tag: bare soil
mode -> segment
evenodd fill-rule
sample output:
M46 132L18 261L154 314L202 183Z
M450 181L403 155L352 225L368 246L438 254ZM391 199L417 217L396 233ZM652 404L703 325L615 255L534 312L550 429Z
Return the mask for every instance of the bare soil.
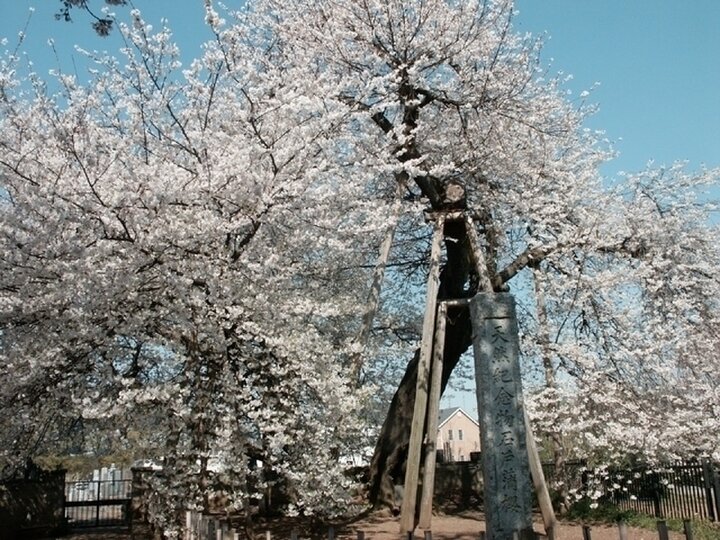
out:
M485 523L483 514L474 510L453 515L433 515L431 531L433 540L478 540L481 531L485 531ZM399 518L393 517L370 516L348 526L349 532L352 536L356 530L364 530L367 540L397 540L402 538L399 529ZM556 540L583 540L583 531L581 523L560 522L555 534ZM591 524L590 531L592 540L619 540L619 527L604 524ZM658 532L652 530L627 527L627 540L658 540ZM534 529L537 533L544 534L544 528L538 515L534 521ZM670 531L669 540L684 540L684 535ZM415 530L415 539L423 538L424 531Z
M433 540L478 540L481 531L485 530L484 516L481 512L470 511L452 515L434 515L431 531ZM357 521L335 528L337 540L355 540L358 531L364 531L366 540L403 540L407 537L399 532L399 517L378 514L372 514ZM273 539L290 539L290 531L294 528L299 531L299 538L306 538L310 536L319 537L304 530L301 526L295 527L286 523L273 523L266 525L256 524L255 531L257 539L265 540L265 530L270 530ZM129 540L131 535L120 531L108 531L105 533L91 532L62 537L66 540ZM561 522L555 534L556 540L583 540L582 523ZM591 540L619 540L618 527L604 524L590 524ZM627 540L657 540L659 536L656 530L627 527ZM535 519L534 530L543 535L544 530L540 516ZM670 531L669 540L684 540L684 535ZM415 540L423 540L424 530L415 530Z

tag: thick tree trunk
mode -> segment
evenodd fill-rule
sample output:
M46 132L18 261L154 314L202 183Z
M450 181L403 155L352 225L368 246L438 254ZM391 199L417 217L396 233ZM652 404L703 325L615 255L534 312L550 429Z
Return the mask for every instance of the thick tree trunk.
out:
M419 353L419 349L410 362L393 398L378 439L370 469L369 499L375 508L396 507L395 494L395 484L403 483L414 405ZM470 270L470 259L464 222L459 221L445 223L445 236L457 241L446 242L447 262L441 273L439 299L461 298L475 293L466 289ZM443 392L453 370L462 355L470 346L472 332L468 308L452 308L449 312L445 346L442 379Z

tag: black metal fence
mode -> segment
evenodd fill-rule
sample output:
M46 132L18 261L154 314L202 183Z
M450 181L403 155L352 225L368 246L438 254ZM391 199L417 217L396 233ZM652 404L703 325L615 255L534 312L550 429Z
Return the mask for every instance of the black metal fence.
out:
M661 518L703 519L717 521L720 517L720 475L716 467L707 460L679 462L656 467L641 467L626 469L611 469L591 479L601 484L609 499L621 509L631 510Z
M71 528L77 528L111 526L126 526L130 524L131 514L131 499L132 479L123 479L121 480L100 480L67 482L65 488L65 515Z

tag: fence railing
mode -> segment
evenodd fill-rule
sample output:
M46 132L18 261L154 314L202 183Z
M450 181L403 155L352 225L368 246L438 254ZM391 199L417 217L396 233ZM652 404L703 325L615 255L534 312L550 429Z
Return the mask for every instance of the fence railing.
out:
M623 469L618 468L598 471L586 471L583 476L583 484L587 491L589 482L591 492L593 484L606 494L606 498L623 510L631 510L660 518L701 519L720 521L720 473L714 465L707 460L670 463L654 467L639 467Z
M240 532L232 526L230 519L204 514L196 511L186 511L186 523L184 540L237 540L247 537L247 531ZM272 536L269 530L264 533L265 540L272 540L283 538L290 540L300 540L301 536L297 530L293 529L285 536ZM323 538L327 540L337 540L335 526L328 525L323 534L312 534L311 538ZM365 531L359 530L354 533L356 540L365 540ZM257 538L264 535L251 535ZM426 535L425 540L433 540L430 538Z
M634 510L661 518L666 517L704 519L717 521L720 514L720 480L717 469L709 462L705 460L699 462L679 462L655 468L640 468L610 471L609 480L612 484L612 501L623 509Z
M95 527L113 525L129 525L132 480L96 480L68 482L65 487L65 516L70 527Z
M233 528L228 520L223 519L193 511L187 511L186 516L185 533L184 540L239 540L241 536L237 529Z

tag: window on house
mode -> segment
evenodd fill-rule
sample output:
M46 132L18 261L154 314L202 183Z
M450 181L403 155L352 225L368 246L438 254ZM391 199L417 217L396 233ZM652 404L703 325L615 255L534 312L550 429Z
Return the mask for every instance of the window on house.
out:
M448 431L448 440L453 440L452 429L451 429L449 430Z
M458 432L458 440L462 441L463 439L463 433L462 429L459 429Z

